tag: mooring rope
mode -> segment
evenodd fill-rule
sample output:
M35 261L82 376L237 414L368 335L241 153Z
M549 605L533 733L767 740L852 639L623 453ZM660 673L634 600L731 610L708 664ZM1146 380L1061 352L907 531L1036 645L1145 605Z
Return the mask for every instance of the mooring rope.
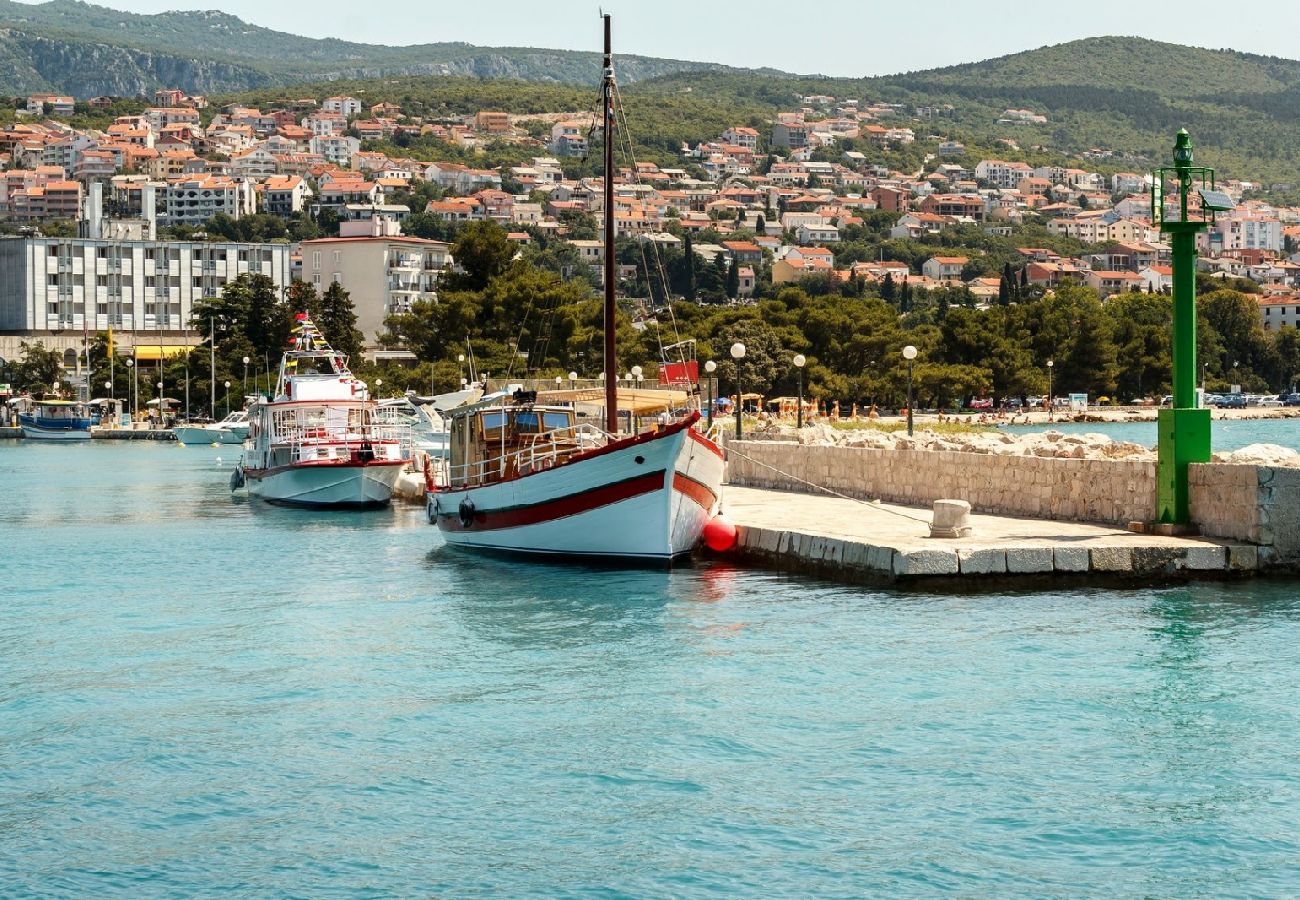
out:
M771 470L783 476L812 488L822 491L835 497L868 506L874 509L924 524L928 527L931 523L928 520L885 507L877 502L864 500L844 494L827 487L815 483L757 459L736 449L729 444L726 449L728 453L734 454L755 464Z

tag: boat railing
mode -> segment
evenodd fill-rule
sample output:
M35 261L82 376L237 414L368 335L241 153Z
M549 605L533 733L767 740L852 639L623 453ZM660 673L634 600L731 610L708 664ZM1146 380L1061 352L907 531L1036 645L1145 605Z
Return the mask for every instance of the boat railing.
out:
M442 483L457 487L476 486L493 483L512 477L529 474L562 465L572 454L605 446L611 438L605 431L589 423L581 423L527 436L527 443L508 452L483 459L456 465L445 462L443 468L446 476Z
M278 426L272 443L277 446L290 446L296 458L303 448L316 448L327 445L346 445L349 451L360 451L364 445L397 445L401 458L409 458L413 444L410 426L395 424L369 425L306 425L290 424Z

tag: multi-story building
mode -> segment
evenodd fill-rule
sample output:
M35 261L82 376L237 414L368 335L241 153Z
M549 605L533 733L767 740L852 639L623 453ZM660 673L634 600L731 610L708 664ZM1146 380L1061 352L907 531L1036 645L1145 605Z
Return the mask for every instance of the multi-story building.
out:
M269 177L261 186L262 194L262 205L265 212L287 218L303 209L310 190L304 178L293 175L282 175Z
M341 134L325 134L315 136L310 140L309 147L311 153L323 156L327 161L343 167L350 167L352 158L360 149L360 141L356 138Z
M375 346L387 315L409 311L411 304L418 300L436 300L438 280L442 271L450 264L449 245L441 242L402 236L360 236L303 241L301 245L302 277L322 293L334 282L340 283L349 292L357 317L357 324L368 346Z
M555 124L552 129L551 151L558 156L581 156L586 154L588 149L587 134L587 126L584 122L572 121L562 121Z
M337 113L347 118L361 114L363 107L361 101L356 98L348 96L333 96L325 99L320 106L323 111Z
M976 166L974 172L976 179L983 181L993 187L1010 190L1016 188L1022 179L1033 176L1035 171L1028 164L1021 162L1007 162L999 160L981 160Z
M36 335L64 330L100 330L108 328L178 332L189 327L194 301L218 295L224 285L246 271L268 275L280 289L289 284L289 244L212 243L0 237L0 331Z
M255 212L255 191L251 181L221 176L199 175L191 177L183 177L169 183L163 190L164 213L162 218L164 224L173 225L177 224L200 225L220 212L236 219Z

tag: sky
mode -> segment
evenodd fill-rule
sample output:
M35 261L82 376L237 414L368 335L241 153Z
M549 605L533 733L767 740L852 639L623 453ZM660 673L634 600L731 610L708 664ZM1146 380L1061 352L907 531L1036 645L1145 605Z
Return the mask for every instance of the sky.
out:
M1135 35L1175 43L1297 58L1293 35L1300 24L1300 7L1291 0L1250 0L1239 16L1218 0L1182 0L1177 4L1147 0L1092 0L1080 6L1046 0L932 0L925 2L866 0L751 0L745 3L703 3L696 0L551 0L485 0L477 3L436 0L388 0L375 6L346 0L90 0L140 14L176 9L218 9L264 27L315 37L335 37L370 43L399 44L458 41L487 46L522 46L599 51L601 38L598 16L601 6L614 17L614 52L723 63L743 67L768 67L796 73L853 76L881 75L971 62L1090 36Z

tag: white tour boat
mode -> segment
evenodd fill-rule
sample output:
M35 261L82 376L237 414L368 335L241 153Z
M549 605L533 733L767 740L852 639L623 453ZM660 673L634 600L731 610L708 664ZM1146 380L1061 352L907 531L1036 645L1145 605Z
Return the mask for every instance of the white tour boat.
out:
M283 355L273 399L256 403L250 411L249 437L244 456L231 478L232 490L244 484L251 495L274 503L309 507L358 508L388 505L396 483L409 458L409 427L375 424L373 418L378 403L371 399L366 385L349 371L345 354L332 350L305 314L298 314L292 348Z
M519 391L496 395L444 413L451 420L449 455L438 479L430 468L426 475L426 512L452 546L530 554L614 558L668 562L695 549L709 520L717 513L724 469L722 451L698 429L699 409L687 409L691 392L641 392L620 398L616 383L613 182L614 89L609 16L605 16L604 95L605 156L604 161L604 369L609 374L603 389L604 428L577 421L580 391L555 391L549 398L570 400L570 405L539 403L536 393ZM657 406L655 424L638 433L619 434L619 409L629 408L629 425Z

